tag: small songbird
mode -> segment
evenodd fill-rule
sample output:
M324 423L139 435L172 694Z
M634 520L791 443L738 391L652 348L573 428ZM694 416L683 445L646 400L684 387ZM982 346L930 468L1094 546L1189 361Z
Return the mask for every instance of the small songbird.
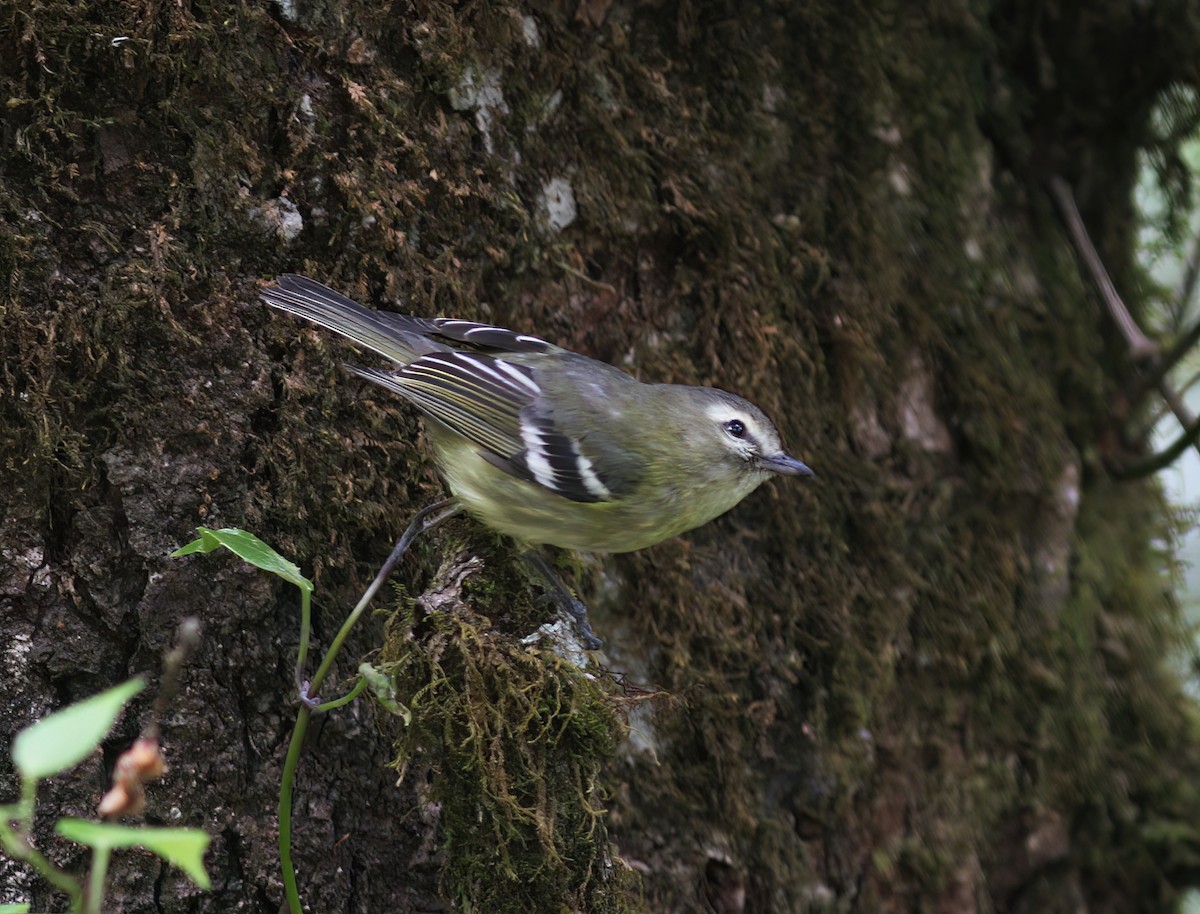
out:
M573 550L620 553L644 548L701 525L726 512L773 475L812 476L808 466L784 452L774 423L757 407L740 397L715 388L642 383L621 370L529 335L466 320L418 317L368 309L307 277L287 273L261 291L265 303L330 329L396 363L389 369L351 367L355 373L403 396L431 420L426 431L437 464L455 500L485 525L529 547L546 544Z

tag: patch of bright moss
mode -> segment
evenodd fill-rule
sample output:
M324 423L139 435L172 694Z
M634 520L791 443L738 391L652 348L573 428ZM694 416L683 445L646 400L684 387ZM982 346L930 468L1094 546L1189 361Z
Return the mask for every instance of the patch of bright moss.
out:
M432 799L439 804L444 891L466 910L494 912L558 911L614 912L630 910L634 881L631 871L612 858L604 818L601 767L627 732L625 721L601 682L549 650L524 646L499 634L460 605L418 617L419 609L411 603L393 618L383 652L383 669L393 677L413 720L399 736L395 766L404 772L417 767L432 774Z

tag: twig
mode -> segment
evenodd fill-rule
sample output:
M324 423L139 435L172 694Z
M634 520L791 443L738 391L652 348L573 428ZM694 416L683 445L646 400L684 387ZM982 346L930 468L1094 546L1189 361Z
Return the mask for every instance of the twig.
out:
M1182 426L1188 429L1195 421L1195 417L1175 389L1164 381L1160 388L1165 401Z
M1132 358L1139 362L1149 362L1149 375L1142 390L1157 387L1167 405L1185 430L1184 434L1166 450L1126 470L1117 470L1116 475L1128 478L1143 476L1169 465L1190 445L1195 444L1200 454L1200 425L1166 375L1170 369L1200 338L1200 322L1187 334L1175 343L1167 354L1160 358L1159 345L1145 335L1134 320L1114 286L1092 242L1077 208L1071 188L1063 178L1055 176L1049 180L1049 191L1065 224L1071 242L1111 316L1125 338Z
M1134 479L1143 478L1164 469L1176 460L1187 448L1200 442L1200 422L1193 422L1178 439L1164 450L1134 465L1123 467L1111 467L1110 471L1116 479Z
M1076 205L1070 186L1061 178L1056 176L1049 179L1049 191L1058 208L1074 247L1092 279L1100 296L1114 321L1125 337L1131 356L1138 361L1149 359L1159 351L1158 344L1144 335L1132 317L1114 286L1090 238Z
M582 281L599 289L615 294L616 290L612 285L590 277L583 272L561 260L557 260L551 261L561 269L569 274L574 276Z
M1190 330L1175 341L1154 365L1149 374L1138 383L1131 397L1132 402L1137 402L1150 390L1159 387L1163 378L1200 342L1200 320L1197 320ZM1200 280L1200 235L1195 241L1185 266L1185 271L1176 294L1176 304L1181 314L1187 314L1189 302L1196 292L1197 284Z
M1135 403L1148 391L1156 388L1160 389L1167 375L1200 341L1200 320L1190 330L1176 341L1153 365L1150 371L1142 380L1133 393L1131 399Z

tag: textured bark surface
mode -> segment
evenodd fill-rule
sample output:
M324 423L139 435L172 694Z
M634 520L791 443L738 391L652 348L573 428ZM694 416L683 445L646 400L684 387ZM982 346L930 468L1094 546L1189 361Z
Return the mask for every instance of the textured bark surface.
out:
M297 561L317 582L316 637L327 643L412 513L441 494L413 412L340 370L346 348L259 305L257 283L283 270L308 273L372 304L493 321L546 337L655 380L716 384L759 402L818 480L774 482L708 528L645 552L576 566L607 651L589 673L520 641L548 617L508 546L459 520L418 546L395 577L404 593L357 633L338 667L343 683L366 654L387 663L414 718L407 728L362 700L319 721L298 781L296 861L311 911L1073 911L1165 911L1197 877L1200 757L1193 711L1169 656L1186 638L1170 593L1173 519L1154 484L1111 481L1105 463L1142 446L1120 434L1130 367L1118 336L1085 287L1042 187L1051 174L1068 179L1118 286L1137 308L1130 195L1139 153L1155 145L1151 106L1168 86L1196 88L1200 33L1186 3L1094 3L1071 12L1052 2L853 6L842 3L290 4L67 2L0 2L0 553L0 749L26 722L138 672L153 674L181 616L201 617L207 635L163 728L172 771L151 793L147 820L208 829L214 889L205 894L146 854L117 857L110 911L276 911L282 897L275 847L275 794L294 711L295 594L224 556L168 559L198 524L247 527ZM88 814L151 699L133 705L99 756L44 787L38 833L51 856L79 870L83 857L50 834L56 816ZM62 905L22 869L0 859L0 899ZM17 789L0 752L0 800Z

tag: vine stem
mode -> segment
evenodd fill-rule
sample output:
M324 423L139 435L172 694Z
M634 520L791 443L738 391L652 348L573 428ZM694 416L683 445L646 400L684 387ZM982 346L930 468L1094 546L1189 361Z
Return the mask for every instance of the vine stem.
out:
M392 552L339 630L311 682L301 684L301 704L293 730L281 777L278 812L279 830L279 849L286 899L290 914L302 914L302 910L291 852L292 806L295 779L307 729L317 702L316 695L355 624L402 557L417 537L462 510L462 506L451 498L434 503L419 511L397 542Z

